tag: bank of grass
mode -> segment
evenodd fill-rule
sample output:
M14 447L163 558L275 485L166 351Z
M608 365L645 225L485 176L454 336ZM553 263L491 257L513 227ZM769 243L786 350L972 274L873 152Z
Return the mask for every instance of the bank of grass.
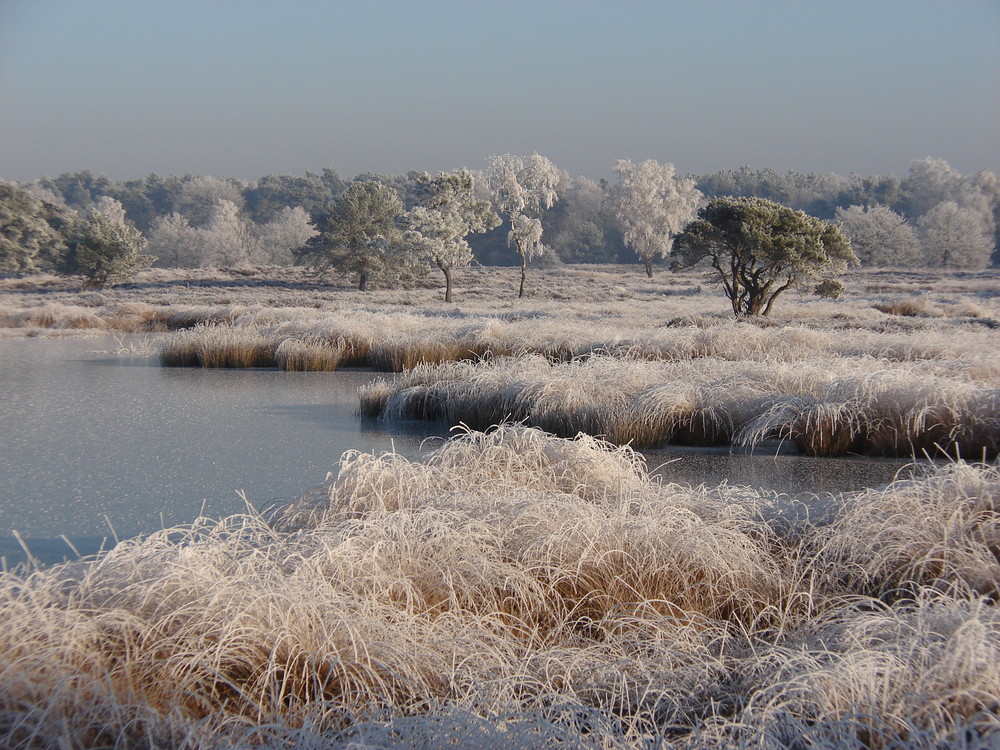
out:
M565 437L582 432L642 449L674 444L702 446L730 445L752 447L777 441L788 442L808 455L840 455L848 452L892 456L959 455L975 459L996 457L1000 444L1000 388L976 381L964 362L893 362L872 358L828 358L798 361L732 361L710 356L676 361L652 361L599 355L556 364L541 356L495 358L485 361L418 367L399 377L378 380L360 389L361 413L372 418L433 420L483 429L506 420L519 421Z
M460 747L720 748L725 747L984 747L1000 737L1000 619L994 601L1000 594L1000 474L994 465L954 463L892 485L833 499L829 523L815 526L804 513L777 524L785 498L738 487L692 488L651 479L639 454L589 438L559 439L515 424L487 433L463 433L420 462L393 455L345 454L336 476L267 518L256 513L194 524L123 542L98 559L0 575L0 744L9 747L183 747L187 748Z
M275 350L286 341L305 357L312 348L321 361L332 346L344 351L344 359L330 362L330 370L340 366L361 366L389 372L403 372L423 364L469 361L522 354L537 354L557 363L602 354L629 360L674 361L713 358L736 362L797 362L825 359L859 358L899 362L919 362L931 372L960 373L972 381L1000 380L1000 332L978 327L956 327L952 329L883 332L816 328L791 323L781 326L725 320L663 324L641 319L614 326L588 320L484 317L468 315L456 317L358 310L326 313L281 309L225 315L166 336L160 345L160 361L167 366L240 366L239 359L254 361L258 354L272 359ZM248 348L243 357L232 357L232 352Z

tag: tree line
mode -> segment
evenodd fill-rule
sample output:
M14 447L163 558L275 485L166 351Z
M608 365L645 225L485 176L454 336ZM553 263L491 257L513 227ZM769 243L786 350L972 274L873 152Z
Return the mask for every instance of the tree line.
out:
M681 177L669 163L618 161L612 181L574 178L542 156L490 156L484 170L396 175L362 174L345 180L333 168L299 175L267 175L254 182L200 175L157 176L122 182L85 170L24 183L0 182L0 272L19 274L42 270L81 274L94 285L110 282L145 263L176 267L305 264L320 270L351 274L361 289L434 270L443 273L447 299L451 297L452 270L475 260L485 265L521 265L520 294L524 292L529 262L562 263L642 262L648 274L672 252L676 238L704 207L719 198L761 199L831 223L841 231L862 265L984 268L995 254L1000 224L1000 185L992 173L961 174L940 158L914 161L906 177L787 173L747 168ZM116 261L101 265L98 251L104 239Z

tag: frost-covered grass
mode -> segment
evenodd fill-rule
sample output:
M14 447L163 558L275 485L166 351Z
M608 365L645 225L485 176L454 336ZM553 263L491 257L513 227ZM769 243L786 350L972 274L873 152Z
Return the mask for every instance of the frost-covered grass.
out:
M134 284L82 295L54 277L0 282L0 321L10 332L161 331L158 354L165 366L274 367L289 370L326 370L359 366L407 374L369 387L362 396L361 412L374 417L437 419L484 428L508 419L523 420L565 437L583 432L642 447L668 444L752 446L778 440L816 456L853 452L902 456L946 453L972 458L995 456L1000 445L1000 273L861 271L849 276L845 299L833 301L789 293L774 317L745 323L732 320L724 296L704 286L699 274L663 274L650 282L638 268L590 266L535 270L529 298L516 300L516 269L466 269L458 275L459 303L446 306L433 283L363 294L343 286L323 285L294 268L263 272L147 271Z
M286 321L299 320L307 328L311 319L330 313L377 312L388 315L409 314L424 318L428 329L435 319L519 321L549 327L582 324L582 330L572 336L585 346L636 329L644 336L660 328L711 324L731 318L728 300L699 273L660 271L655 279L647 279L640 266L569 266L547 269L533 269L526 297L517 300L518 268L472 268L456 271L456 303L446 305L434 276L406 287L359 293L349 279L326 281L306 275L301 269L277 267L243 271L152 269L140 273L132 283L83 293L73 281L51 276L0 279L0 327L12 330L66 327L83 310L101 321L102 327L118 330L163 331L234 318L245 312L270 312ZM886 333L996 327L1000 312L996 293L1000 283L1000 272L944 272L859 270L846 276L847 290L841 300L831 301L789 291L768 324ZM933 314L912 317L896 304L916 306Z
M539 356L496 358L483 362L420 366L397 378L377 380L361 389L361 413L391 419L426 419L483 429L506 420L521 421L567 438L581 432L640 448L659 447L667 444L756 446L769 441L791 441L800 451L813 455L865 454L915 456L949 453L975 458L996 456L1000 443L1000 390L972 378L982 370L949 360L893 362L872 357L733 361L714 356L672 361L651 361L600 355L557 364Z
M468 747L719 748L978 748L1000 744L1000 472L995 464L952 462L882 488L822 499L821 522L793 509L789 499L733 485L693 488L651 478L640 455L621 445L795 443L803 452L958 453L971 458L997 454L1000 375L1000 274L883 271L853 273L842 301L788 295L769 321L733 323L726 300L695 273L647 280L639 267L531 269L527 298L517 301L517 269L470 269L456 275L456 305L444 305L436 282L360 295L347 284L321 285L294 269L277 272L146 271L131 284L86 294L55 277L0 280L0 326L6 336L149 332L168 364L322 370L361 365L399 373L364 390L361 410L370 415L444 420L497 431L464 433L424 460L348 452L335 476L276 513L207 520L124 542L96 559L0 573L0 746L19 748L165 747L188 748ZM567 437L506 423L512 417Z
M566 441L515 424L488 433L463 433L420 462L393 455L345 454L336 475L268 518L253 514L194 524L123 542L98 559L0 575L0 744L9 748L180 747L190 748L465 747L721 748L726 747L985 747L1000 738L1000 572L1000 473L994 465L955 463L888 486L829 500L835 510L824 525L810 524L804 515L776 524L786 499L740 487L692 488L651 478L638 454L585 436Z

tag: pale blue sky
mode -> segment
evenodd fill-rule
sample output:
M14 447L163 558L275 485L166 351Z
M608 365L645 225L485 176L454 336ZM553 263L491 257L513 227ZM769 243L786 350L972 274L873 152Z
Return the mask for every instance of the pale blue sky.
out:
M120 179L187 172L248 178L334 166L346 177L364 171L395 173L484 166L487 154L540 152L574 175L605 177L618 157L673 162L681 172L702 173L746 164L783 170L905 174L910 161L927 156L943 158L961 171L1000 170L1000 0L714 0L665 2L564 0L307 2L303 0L0 0L0 177L22 180L86 168Z

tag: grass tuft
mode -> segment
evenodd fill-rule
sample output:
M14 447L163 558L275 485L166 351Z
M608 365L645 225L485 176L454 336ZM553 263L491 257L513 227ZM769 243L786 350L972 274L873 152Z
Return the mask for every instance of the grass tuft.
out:
M914 748L952 745L989 746L1000 736L1000 617L996 614L999 475L995 466L955 463L881 489L844 496L827 524L771 525L765 508L782 500L737 487L693 488L652 479L637 453L584 435L564 440L524 425L505 424L487 433L465 430L421 460L348 452L335 475L268 519L256 514L196 522L123 542L97 557L47 568L0 573L0 744L9 747L153 747L246 748L382 746L601 747L857 746Z

